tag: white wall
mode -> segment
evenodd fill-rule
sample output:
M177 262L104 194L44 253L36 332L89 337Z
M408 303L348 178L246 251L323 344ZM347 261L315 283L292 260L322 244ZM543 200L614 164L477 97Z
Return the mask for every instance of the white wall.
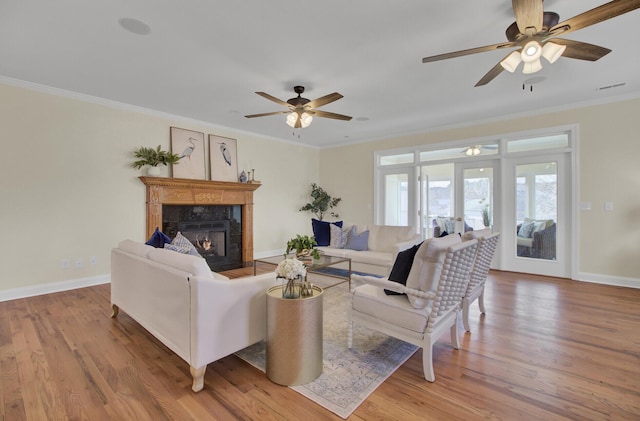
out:
M579 171L579 201L592 202L592 210L574 215L580 219L579 230L577 279L640 287L640 146L640 99L632 99L613 103L520 118L485 124L322 150L320 154L320 181L322 186L336 196L344 198L340 205L341 217L346 220L365 223L373 223L373 155L375 151L465 139L471 139L543 128L577 124L579 143L578 163ZM614 212L604 212L604 201L613 201Z
M63 93L0 83L0 127L3 162L0 166L0 223L3 239L0 243L0 299L25 294L29 289L49 285L54 290L64 284L74 285L73 280L108 281L110 250L124 238L145 241L145 188L137 178L142 172L129 168L132 150L140 145L170 148L169 127L174 126L238 139L239 170L254 167L262 186L254 193L254 247L256 256L278 252L286 247L286 241L297 233L311 234L310 215L297 211L307 200L311 182L317 182L319 175L319 150L296 144L248 135L182 118L163 115L118 104L74 98ZM64 259L71 260L71 269L61 269L60 263ZM84 268L74 268L78 258L83 260ZM91 256L96 256L96 265L88 263Z

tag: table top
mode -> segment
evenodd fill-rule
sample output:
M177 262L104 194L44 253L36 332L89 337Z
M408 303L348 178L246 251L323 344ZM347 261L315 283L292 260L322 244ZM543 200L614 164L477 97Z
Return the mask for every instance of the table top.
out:
M350 261L350 258L331 256L321 254L319 259L299 259L304 263L308 270L313 270L330 266L336 264ZM272 264L277 265L284 259L283 255L254 259L254 262ZM292 254L286 257L294 257L294 255Z
M309 299L320 296L323 292L323 289L321 287L314 285L312 289L314 294L310 296L300 296L296 298L282 298L282 286L278 285L271 287L267 290L267 295L273 298L280 299L287 301L304 300Z

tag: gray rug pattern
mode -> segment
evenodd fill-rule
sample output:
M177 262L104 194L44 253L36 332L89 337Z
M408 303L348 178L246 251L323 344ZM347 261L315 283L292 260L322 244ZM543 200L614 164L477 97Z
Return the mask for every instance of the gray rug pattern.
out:
M308 384L290 387L294 390L345 419L383 382L419 348L413 345L366 328L356 327L354 331L354 345L352 349L347 348L348 327L347 316L348 287L346 282L335 286L335 280L329 280L325 277L314 277L311 281L320 286L328 282L324 290L323 303L324 338L323 343L323 372L320 377ZM266 364L266 343L263 341L235 353L241 358L264 372Z

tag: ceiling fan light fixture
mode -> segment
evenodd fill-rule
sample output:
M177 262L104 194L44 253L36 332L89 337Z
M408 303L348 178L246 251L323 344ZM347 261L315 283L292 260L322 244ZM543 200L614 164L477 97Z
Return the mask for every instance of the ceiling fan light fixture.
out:
M513 51L512 53L508 55L505 59L501 61L501 64L504 69L512 73L514 72L522 60L520 51Z
M302 129L308 127L311 123L313 119L313 117L309 114L305 112L300 115Z
M548 42L543 46L541 55L548 61L551 63L553 63L559 59L562 55L566 49L566 45L560 45L552 42Z
M525 63L534 62L540 58L542 51L540 44L536 41L530 41L525 44L522 50L521 54L521 58Z
M541 70L542 66L540 61L539 59L533 62L525 62L524 64L523 71L521 71L525 74L529 74L537 72Z
M475 156L479 155L481 151L480 150L479 146L471 146L466 148L465 154L468 156Z
M286 122L290 127L294 128L297 120L298 119L298 115L296 112L292 112L287 115Z

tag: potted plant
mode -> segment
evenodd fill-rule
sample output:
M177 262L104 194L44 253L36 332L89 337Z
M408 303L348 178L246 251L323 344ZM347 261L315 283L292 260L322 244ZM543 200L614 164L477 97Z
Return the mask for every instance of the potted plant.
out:
M320 255L318 250L316 249L317 243L314 237L304 235L304 236L298 234L295 238L290 239L287 243L287 249L286 247L285 257L290 251L295 250L298 257L306 257L311 256L316 259L319 259Z
M161 149L161 144L155 149L151 147L140 147L133 152L133 157L138 159L131 164L132 168L139 169L147 165L147 175L159 175L159 165L178 164L180 159L180 156Z
M316 184L312 183L311 197L313 200L302 207L298 211L309 211L315 213L319 221L322 221L325 214L328 210L334 208L341 200L341 198L332 198L326 191ZM334 217L339 217L338 213L331 212L330 215Z

